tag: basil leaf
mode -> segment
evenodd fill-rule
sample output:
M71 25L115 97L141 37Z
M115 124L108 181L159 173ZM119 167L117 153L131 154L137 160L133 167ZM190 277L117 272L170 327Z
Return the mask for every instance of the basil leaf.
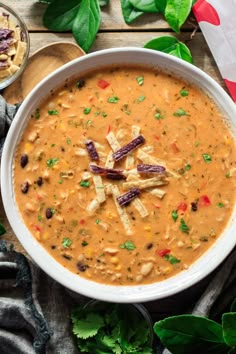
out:
M46 10L43 17L43 23L45 27L54 31L68 31L72 29L73 22L77 15L81 0L53 0L49 5Z
M162 14L164 14L166 6L167 0L155 0L156 6Z
M167 0L167 2L164 14L165 18L173 30L178 33L180 32L180 28L186 20L191 10L192 2L192 0Z
M121 0L121 5L123 17L126 23L129 24L135 20L137 18L143 14L144 12L137 9L131 4L130 0Z
M105 6L109 4L109 0L99 0L99 3L100 7L101 7Z
M152 12L154 13L159 12L157 7L156 4L155 0L129 0L132 5L137 9L144 12Z
M98 0L81 0L80 6L73 24L72 28L72 32L77 42L83 49L86 53L90 49L95 39L97 33L100 26L101 18L100 6L99 5Z
M160 36L162 37L155 38L145 44L144 47L147 48L160 51L174 56L184 60L190 63L194 62L193 61L191 53L187 46L183 43L179 41L175 38L171 36Z
M212 354L226 354L229 348L224 342L222 330L222 326L212 320L202 317L190 315L180 315L167 318L154 324L154 331L159 337L163 345L170 351L176 354L184 354L188 353L195 354L203 353Z
M224 313L222 317L223 336L225 343L230 346L236 346L236 312L233 312L229 313Z

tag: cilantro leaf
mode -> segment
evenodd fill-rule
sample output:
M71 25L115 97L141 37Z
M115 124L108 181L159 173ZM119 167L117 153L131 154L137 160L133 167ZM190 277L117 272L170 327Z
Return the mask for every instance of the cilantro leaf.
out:
M88 314L83 317L82 317L75 318L75 315L72 319L73 323L73 332L78 338L85 339L95 336L98 332L100 328L104 325L104 322L102 316L98 314L92 313L88 313Z
M133 243L132 241L127 241L125 242L119 246L121 249L126 249L130 251L135 249L136 247Z

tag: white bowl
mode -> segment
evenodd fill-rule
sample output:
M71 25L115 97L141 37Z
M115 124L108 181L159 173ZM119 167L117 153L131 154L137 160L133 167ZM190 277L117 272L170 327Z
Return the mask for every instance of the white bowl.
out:
M1 180L2 197L5 210L11 226L23 247L32 258L47 274L66 287L77 293L101 300L113 302L143 302L163 298L179 292L198 282L216 268L225 258L235 246L236 240L232 230L236 226L235 209L227 227L211 248L188 269L166 280L146 285L124 286L115 286L102 284L82 278L61 266L37 241L31 234L22 221L15 200L13 184L13 166L15 149L30 116L43 98L49 94L50 90L62 85L65 81L91 69L107 66L111 64L138 64L150 66L173 74L201 88L213 98L226 118L234 136L236 137L236 109L233 102L223 89L212 79L198 68L174 57L153 50L134 48L124 48L99 51L77 59L61 67L38 84L23 102L11 126L5 143L2 157Z

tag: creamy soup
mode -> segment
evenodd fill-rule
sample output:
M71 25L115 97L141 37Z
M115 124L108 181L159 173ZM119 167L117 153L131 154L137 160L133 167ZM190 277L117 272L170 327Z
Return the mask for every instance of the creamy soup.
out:
M197 88L170 75L143 67L111 67L85 75L55 91L34 111L19 143L15 155L14 178L16 199L24 223L41 245L63 266L83 277L99 282L120 285L157 282L189 268L215 241L223 231L232 213L235 201L235 186L236 152L234 140L213 101Z

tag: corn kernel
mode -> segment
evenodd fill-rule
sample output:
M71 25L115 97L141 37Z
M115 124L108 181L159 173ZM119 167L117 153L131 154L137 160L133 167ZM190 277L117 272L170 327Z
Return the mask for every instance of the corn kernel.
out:
M111 257L110 261L111 261L112 264L118 264L119 260L117 257Z
M26 143L24 147L24 152L27 153L31 152L33 148L33 144L29 143Z
M149 226L144 226L144 230L147 231L151 231L151 227Z

